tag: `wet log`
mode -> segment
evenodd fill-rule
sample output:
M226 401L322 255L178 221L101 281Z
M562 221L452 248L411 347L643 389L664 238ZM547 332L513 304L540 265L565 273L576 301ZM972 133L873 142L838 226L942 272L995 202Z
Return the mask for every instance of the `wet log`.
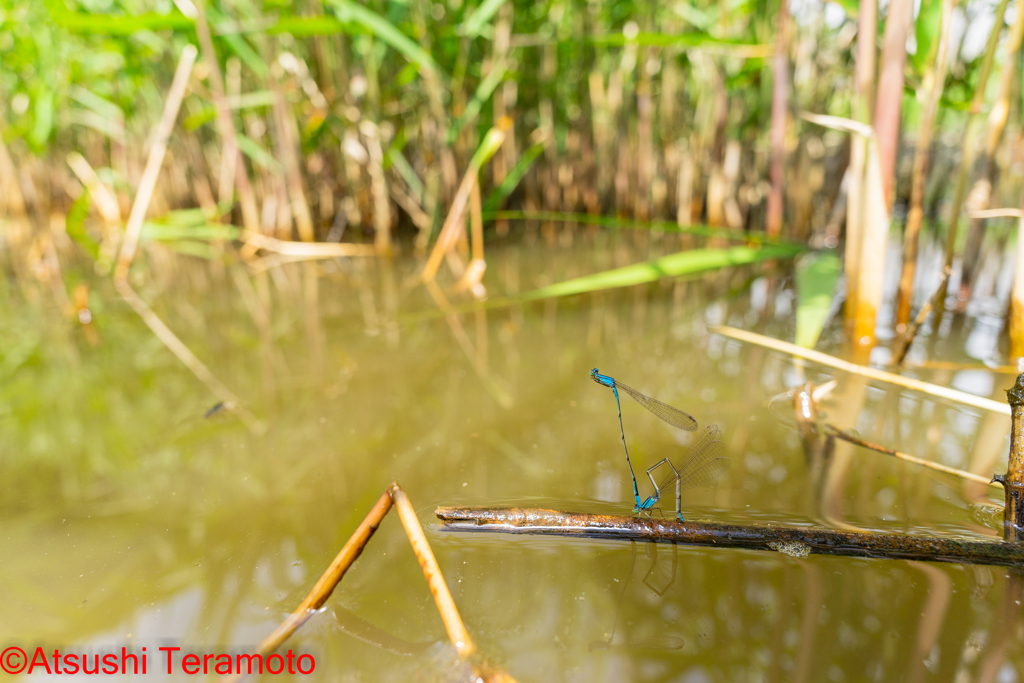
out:
M808 526L788 526L769 524L731 524L700 520L677 521L673 520L578 513L536 508L489 508L439 507L436 511L442 532L487 532L568 536L622 541L628 540L781 552L796 557L805 557L812 554L1024 567L1024 544L1010 543L999 540L982 540L954 537L913 535L878 532L855 532Z

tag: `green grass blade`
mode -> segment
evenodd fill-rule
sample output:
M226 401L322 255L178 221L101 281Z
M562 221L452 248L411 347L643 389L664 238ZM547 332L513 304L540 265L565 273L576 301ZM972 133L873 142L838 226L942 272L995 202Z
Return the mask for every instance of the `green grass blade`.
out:
M795 344L805 348L814 348L817 342L831 306L834 290L840 274L840 262L838 256L833 253L824 252L809 255L798 262L796 270L797 302Z
M697 249L680 252L647 262L601 272L533 290L523 294L520 299L526 301L566 296L648 283L664 278L694 275L726 267L748 265L768 260L791 259L800 252L792 246L766 245L759 248L740 246L722 249Z
M452 145L464 127L476 119L485 103L492 95L494 91L504 78L506 71L506 65L501 64L493 68L486 78L482 80L460 119L448 128L447 144Z
M804 245L780 239L773 239L760 232L750 232L699 225L682 227L675 223L667 221L640 221L597 215L540 211L484 211L484 221L507 220L530 220L560 222L573 222L615 229L638 229L719 238L749 242L787 246L794 249L801 249Z
M459 33L468 37L476 37L482 29L491 19L498 10L504 4L506 0L484 0L473 12L465 22L460 26Z
M499 186L491 191L483 205L484 219L488 221L488 214L497 210L503 202L509 197L532 166L535 161L548 145L548 139L533 144L520 158L513 169Z
M194 21L179 13L165 15L154 13L145 13L133 16L117 16L71 12L53 12L53 18L56 24L71 32L77 33L113 35L129 35L141 30L159 31L163 30L190 31L194 30Z
M429 54L387 20L371 10L351 0L328 0L341 22L353 22L359 24L401 54L407 59L425 69L433 72L444 81L448 80L447 76Z
M283 165L257 143L243 133L237 132L237 141L238 149L255 163L261 166L272 173L280 175L284 170Z
M392 147L388 151L387 155L392 164L417 199L421 201L425 194L425 188L421 180L412 167L402 154L401 150Z

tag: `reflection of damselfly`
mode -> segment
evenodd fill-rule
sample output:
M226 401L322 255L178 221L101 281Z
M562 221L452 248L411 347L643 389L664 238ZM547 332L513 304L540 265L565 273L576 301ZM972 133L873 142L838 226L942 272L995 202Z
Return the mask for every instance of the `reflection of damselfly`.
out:
M629 572L616 602L612 631L602 640L592 641L587 648L592 652L596 650L620 649L653 650L679 650L685 645L683 638L673 635L663 634L645 637L637 637L630 635L617 641L615 639L620 613L627 589L632 578L636 560L636 543L631 541L631 560ZM673 543L670 569L671 579L660 589L648 582L658 563L656 544L651 543L646 545L645 549L653 561L651 566L644 578L644 583L660 598L675 579L675 572L677 559L675 546Z
M687 431L696 431L697 423L693 417L621 383L613 378L599 373L595 367L590 373L595 382L612 389L616 399L622 440L632 481L635 500L634 512L649 511L660 498L664 489L674 481L676 485L676 509L678 520L684 521L681 512L681 494L683 490L711 483L728 469L731 460L721 455L724 446L720 440L721 433L716 426L707 427L686 451L681 459L674 463L668 458L664 458L647 470L647 474L655 488L655 494L641 501L634 472L630 461L624 433L618 389L621 389L654 414L669 424ZM670 470L660 484L654 479L653 471L663 465L667 465Z

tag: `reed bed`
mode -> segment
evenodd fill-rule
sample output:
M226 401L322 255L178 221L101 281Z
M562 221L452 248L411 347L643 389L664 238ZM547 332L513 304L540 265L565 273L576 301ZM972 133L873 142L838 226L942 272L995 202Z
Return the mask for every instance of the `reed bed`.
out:
M8 271L33 276L66 305L61 263L84 261L107 273L124 239L160 240L187 254L219 261L243 227L247 260L268 244L297 241L372 243L376 254L434 249L422 277L429 282L444 258L461 291L481 297L485 241L515 229L537 232L548 245L570 242L586 220L551 220L553 213L718 228L845 252L846 313L854 339L872 344L890 222L906 225L896 322L900 331L933 293L915 291L918 235L946 240L949 264L965 240L954 303L962 307L970 297L993 208L1019 208L1020 100L1013 88L1024 23L1019 12L1007 26L1006 6L934 0L915 8L906 0L891 3L879 17L876 3L806 5L766 2L728 9L717 3L537 3L506 0L392 3L331 0L287 7L245 0L161 3L126 0L99 9L81 2L15 0L0 22L0 196ZM147 184L146 164L178 57L193 44L199 50L145 215L125 218ZM266 267L280 261L356 252L282 247ZM512 209L537 217L514 222L498 211ZM1006 244L1006 231L994 236L993 250ZM901 49L912 31L915 50ZM961 217L969 228L957 238Z

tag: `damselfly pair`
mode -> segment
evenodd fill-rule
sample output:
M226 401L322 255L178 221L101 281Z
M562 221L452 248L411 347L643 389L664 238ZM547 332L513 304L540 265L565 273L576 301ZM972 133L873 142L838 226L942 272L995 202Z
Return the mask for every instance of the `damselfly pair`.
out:
M685 522L681 512L681 495L684 490L711 483L727 471L731 461L722 455L723 447L720 430L714 425L705 428L680 458L674 462L669 458L664 458L646 470L647 474L655 490L654 494L641 501L635 476L629 456L625 438L618 389L622 390L648 410L669 424L685 431L696 431L698 425L693 417L675 408L643 394L611 377L599 373L596 367L590 373L591 378L600 385L611 388L616 399L622 441L632 481L635 500L634 512L648 512L661 499L662 491L674 482L675 486L677 518ZM665 464L670 470L659 483L655 480L653 472Z

